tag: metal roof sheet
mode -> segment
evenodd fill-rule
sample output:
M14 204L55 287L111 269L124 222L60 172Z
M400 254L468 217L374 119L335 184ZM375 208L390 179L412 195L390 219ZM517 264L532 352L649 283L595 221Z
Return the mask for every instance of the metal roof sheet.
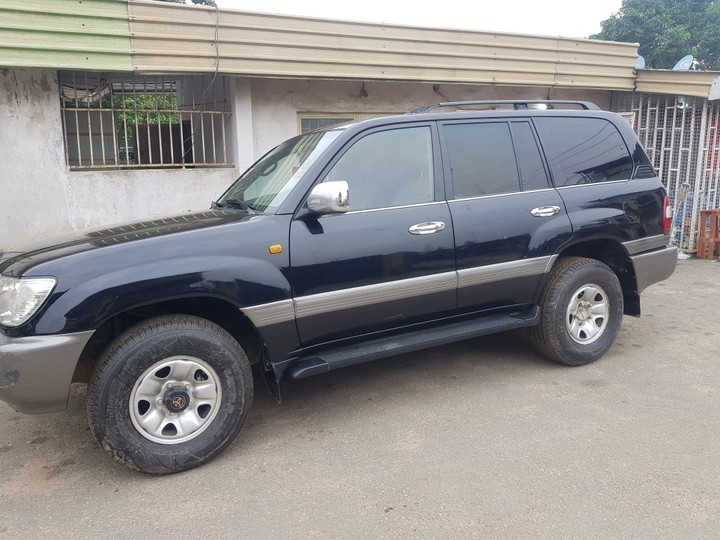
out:
M7 67L31 67L55 69L76 69L106 71L132 71L128 17L128 6L125 0L4 0L0 5L0 65Z
M692 71L650 70L638 70L637 75L636 90L643 93L681 95L708 98L713 81L720 76L720 72Z
M389 25L243 12L144 0L132 0L129 5L133 63L137 72L213 72L217 66L219 72L246 76L387 80L540 86L576 87L631 90L634 86L634 73L637 45L633 44L562 38Z

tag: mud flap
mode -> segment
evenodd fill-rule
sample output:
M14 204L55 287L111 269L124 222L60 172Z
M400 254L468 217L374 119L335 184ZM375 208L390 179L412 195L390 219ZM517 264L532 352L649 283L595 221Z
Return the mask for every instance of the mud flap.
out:
M282 403L282 399L281 394L279 381L276 375L271 366L270 366L265 362L263 362L263 366L262 373L267 387L270 392L275 398L278 404Z

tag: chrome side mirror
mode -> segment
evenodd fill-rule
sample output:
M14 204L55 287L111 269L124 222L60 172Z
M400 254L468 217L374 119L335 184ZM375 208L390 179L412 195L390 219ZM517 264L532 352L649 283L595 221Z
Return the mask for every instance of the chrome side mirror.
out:
M312 190L307 201L308 210L312 213L318 215L337 213L343 213L349 211L349 187L347 181L332 181L318 184Z

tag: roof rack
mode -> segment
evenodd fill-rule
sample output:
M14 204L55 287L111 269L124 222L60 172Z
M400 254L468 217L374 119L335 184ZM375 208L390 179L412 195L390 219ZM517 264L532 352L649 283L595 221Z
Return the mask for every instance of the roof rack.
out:
M421 106L411 110L406 114L416 114L429 112L437 108L450 107L460 108L474 106L486 106L501 105L512 106L513 110L536 109L552 109L559 105L565 106L570 105L576 106L585 110L599 110L598 106L590 102L584 101L562 100L482 100L480 101L466 101L442 102L430 105Z

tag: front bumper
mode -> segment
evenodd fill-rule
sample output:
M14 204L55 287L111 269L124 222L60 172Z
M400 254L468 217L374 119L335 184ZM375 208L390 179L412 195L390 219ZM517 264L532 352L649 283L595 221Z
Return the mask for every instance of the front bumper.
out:
M0 400L7 403L20 413L41 413L62 410L66 408L69 390L75 368L81 353L94 331L73 334L47 335L11 338L0 333Z
M677 263L677 248L673 246L659 250L637 255L631 257L635 272L637 285L638 294L651 285L669 278L675 270Z

